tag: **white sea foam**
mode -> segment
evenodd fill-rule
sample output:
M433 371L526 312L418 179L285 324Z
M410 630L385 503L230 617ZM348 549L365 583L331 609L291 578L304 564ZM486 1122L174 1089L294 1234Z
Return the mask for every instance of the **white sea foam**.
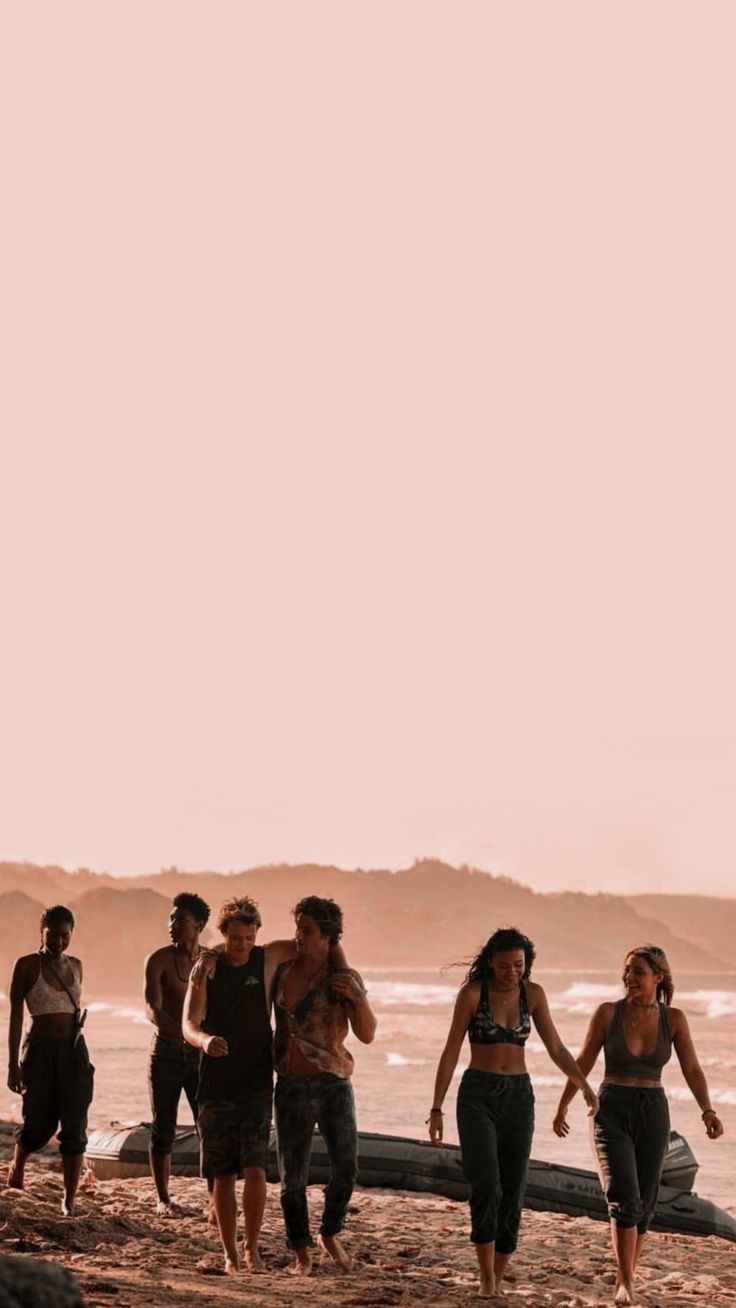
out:
M712 1019L736 1015L736 992L723 990L711 990L702 989L694 991L676 992L675 1003L688 1004L696 1004L705 1010L705 1016Z
M709 1096L712 1103L716 1103L730 1105L736 1105L736 1090L730 1089L709 1088ZM692 1095L688 1088L680 1086L674 1087L667 1087L667 1094L669 1098L679 1101L694 1103Z
M131 1021L136 1025L149 1025L148 1019L141 1009L99 1001L91 1002L87 1007L90 1014L106 1014L119 1019Z
M386 1055L386 1062L387 1066L399 1067L410 1066L422 1066L427 1064L429 1060L425 1058L409 1058L397 1052L389 1051Z
M385 1006L408 1005L427 1007L436 1004L453 1004L458 988L444 985L404 982L389 982L373 981L370 986L370 996Z

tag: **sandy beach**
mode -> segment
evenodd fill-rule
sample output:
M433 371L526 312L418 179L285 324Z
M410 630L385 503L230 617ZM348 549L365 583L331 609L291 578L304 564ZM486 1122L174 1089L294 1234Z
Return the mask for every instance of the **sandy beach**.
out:
M74 1218L60 1217L61 1181L57 1150L51 1146L29 1163L25 1192L9 1190L4 1184L12 1140L11 1127L0 1128L0 1248L3 1253L23 1253L58 1263L76 1276L88 1306L115 1305L119 1308L186 1308L195 1300L219 1308L242 1303L297 1305L331 1302L335 1305L460 1304L476 1299L476 1276L463 1205L437 1197L410 1195L388 1190L356 1190L344 1242L356 1261L356 1271L345 1275L318 1261L312 1278L297 1282L287 1274L290 1261L284 1242L277 1186L270 1186L261 1247L268 1272L257 1277L244 1272L236 1278L222 1277L219 1241L203 1215L204 1183L186 1178L173 1180L173 1192L183 1211L176 1218L155 1216L153 1184L147 1179L100 1182L86 1173ZM552 1214L524 1212L521 1244L505 1294L508 1306L578 1308L612 1302L614 1274L605 1224ZM736 1245L713 1237L701 1239L665 1234L651 1235L640 1277L642 1308L694 1305L711 1308L736 1305ZM322 1197L318 1186L309 1191L312 1212L319 1211Z

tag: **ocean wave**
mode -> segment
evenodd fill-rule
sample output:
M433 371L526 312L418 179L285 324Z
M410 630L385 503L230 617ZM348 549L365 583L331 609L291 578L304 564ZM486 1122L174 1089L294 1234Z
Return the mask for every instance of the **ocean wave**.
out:
M716 1103L730 1105L736 1105L736 1090L726 1089L718 1089L710 1088L709 1092L710 1098L712 1103ZM675 1087L667 1087L667 1094L669 1098L683 1102L691 1102L695 1108L696 1105L690 1090L685 1087L679 1086Z
M87 1010L90 1015L97 1013L105 1013L118 1019L131 1021L136 1025L151 1025L142 1009L121 1005L116 1005L101 1001L94 1001L87 1006Z
M443 985L402 982L373 982L370 986L370 996L385 1006L393 1006L401 1004L426 1007L437 1004L451 1004L457 995L457 988Z
M409 1058L397 1052L389 1051L386 1055L386 1065L395 1067L414 1066L424 1066L430 1061L425 1058Z
M681 992L676 993L675 1002L697 1004L705 1009L705 1016L713 1019L736 1014L736 991L712 990L699 989L701 990Z

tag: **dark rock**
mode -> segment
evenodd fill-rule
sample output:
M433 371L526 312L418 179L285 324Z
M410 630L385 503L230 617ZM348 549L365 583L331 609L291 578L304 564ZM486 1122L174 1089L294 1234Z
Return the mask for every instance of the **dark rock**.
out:
M59 1308L84 1308L85 1301L75 1280L66 1270L52 1263L26 1257L0 1255L0 1303L5 1308Z

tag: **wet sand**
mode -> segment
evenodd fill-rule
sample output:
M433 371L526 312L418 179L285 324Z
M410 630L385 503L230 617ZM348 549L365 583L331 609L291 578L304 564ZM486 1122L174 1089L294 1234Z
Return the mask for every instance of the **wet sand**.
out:
M344 1236L345 1249L356 1259L356 1271L345 1274L316 1257L313 1277L297 1282L286 1272L291 1260L285 1247L277 1187L270 1186L261 1246L267 1273L257 1276L242 1271L236 1278L219 1275L222 1262L219 1240L204 1216L205 1186L198 1179L174 1178L171 1193L184 1211L173 1217L155 1216L153 1183L146 1179L101 1182L86 1173L74 1218L61 1218L59 1209L62 1191L58 1154L54 1146L29 1161L24 1192L6 1189L5 1180L12 1139L10 1126L0 1124L0 1252L24 1253L57 1262L76 1275L88 1305L124 1308L189 1308L197 1300L215 1308L241 1304L282 1304L385 1305L421 1303L429 1307L478 1302L474 1255L468 1240L465 1206L445 1199L386 1190L356 1190ZM558 1308L580 1308L612 1302L614 1277L607 1229L603 1223L553 1214L524 1212L521 1244L506 1285L507 1308L554 1305ZM736 1245L719 1239L656 1234L650 1236L641 1272L639 1301L644 1308L697 1305L701 1308L736 1308ZM319 1186L310 1188L310 1211L318 1215L323 1198Z

